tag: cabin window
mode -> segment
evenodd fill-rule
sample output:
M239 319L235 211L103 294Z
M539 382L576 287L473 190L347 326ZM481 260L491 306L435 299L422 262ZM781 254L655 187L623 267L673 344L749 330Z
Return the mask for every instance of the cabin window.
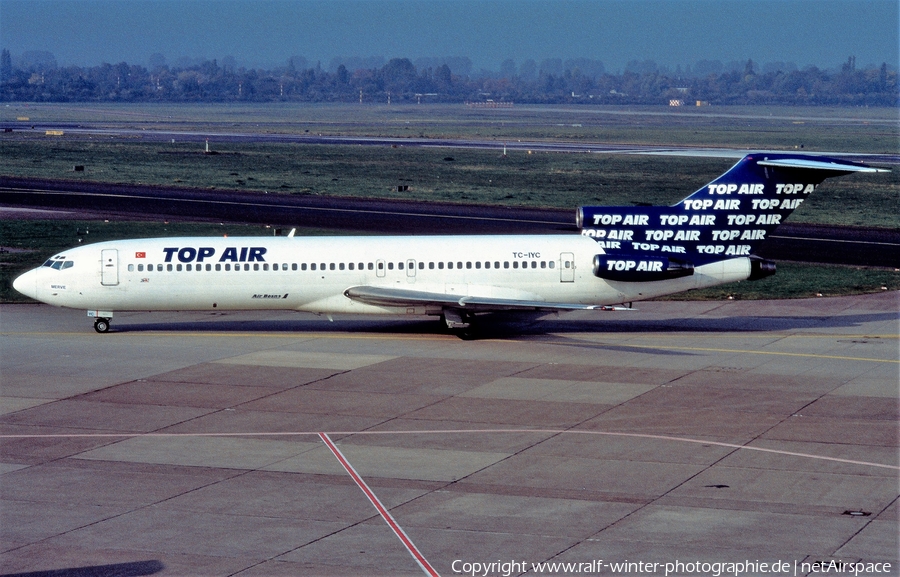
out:
M399 264L397 265L399 270L404 270L404 264L402 261L397 263Z
M369 270L373 270L374 266L373 263L369 262L367 266L368 271Z
M476 261L475 264L475 268L477 269L481 269L481 263L480 261Z
M349 270L354 270L355 266L355 263L350 262L348 265Z
M532 261L531 263L531 267L532 269L536 269L537 267L537 261Z
M172 264L168 264L166 267L168 272L171 272L173 270L173 266Z
M186 264L185 266L185 270L188 271L192 271L192 264ZM198 264L198 268L199 270L199 266Z
M378 262L378 270L384 270L384 263L382 262Z
M263 265L263 269L264 271L268 271L269 270L269 266L268 263L264 263Z
M210 264L206 264L205 266L205 270L207 271L211 271L212 269L212 265Z
M428 268L430 269L434 269L435 267L435 263L433 262L429 262Z
M159 272L163 272L163 266L162 264L158 264L157 267L157 271Z
M510 268L510 264L509 261L504 261L503 266L504 269L508 269Z
M553 261L549 261L549 267L550 269L554 269L555 267L555 262Z
M250 269L250 264L245 262L243 271L249 271Z
M217 263L215 266L215 270L217 271L221 271L221 264Z
M472 267L472 262L466 262L466 269L471 269Z
M298 264L296 263L292 263L291 266L291 270L293 271L297 271L298 269ZM287 270L287 264L285 264L285 270Z
M306 271L307 269L307 263L303 263L300 265L300 269L303 271Z
M135 269L135 268L133 264L129 264L128 266L128 270L129 272L133 272Z
M364 263L360 262L359 264L358 262L358 270L364 270Z
M230 271L231 269L231 265L227 263L224 266L224 270L226 271Z
M338 270L345 270L345 263L340 263L338 268L340 269Z
M519 266L519 262L517 261L513 261L512 263L513 269L518 269Z
M394 263L392 262L390 262L387 264L388 270L393 270L394 268Z
M540 266L540 268L545 269L547 265L546 261L541 261Z
M138 272L143 272L144 268L144 266L143 264L139 264L137 267Z
M418 267L420 270L424 270L425 266L425 263L422 261L421 261L418 263Z
M336 269L335 263L330 263L329 268L332 271Z
M437 263L438 269L444 270L444 261L443 263L442 261Z
M310 270L315 271L316 269L316 263L311 263L310 266Z
M181 264L177 264L176 267L176 271L178 272L182 271L183 267Z

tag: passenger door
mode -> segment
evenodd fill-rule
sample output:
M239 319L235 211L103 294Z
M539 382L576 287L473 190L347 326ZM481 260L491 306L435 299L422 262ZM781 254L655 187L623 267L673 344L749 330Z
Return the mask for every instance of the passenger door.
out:
M101 251L101 284L104 286L115 286L119 284L118 267L118 253L117 249L105 249Z

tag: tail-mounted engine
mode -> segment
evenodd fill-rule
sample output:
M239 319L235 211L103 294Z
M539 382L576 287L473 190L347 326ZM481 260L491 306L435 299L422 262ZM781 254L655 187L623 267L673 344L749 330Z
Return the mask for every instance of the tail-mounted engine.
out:
M750 256L751 270L748 280L758 280L776 274L776 263L756 256Z
M694 265L687 261L674 259L663 256L620 253L618 254L597 254L593 260L593 274L598 277L609 280L632 282L647 282L665 280L694 275Z

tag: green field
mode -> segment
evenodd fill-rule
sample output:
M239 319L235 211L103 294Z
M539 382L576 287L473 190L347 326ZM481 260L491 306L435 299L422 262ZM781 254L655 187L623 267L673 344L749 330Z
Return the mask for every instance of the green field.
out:
M291 194L413 199L417 200L573 209L582 204L631 205L635 203L674 204L732 166L734 159L684 157L512 152L505 158L495 151L409 147L325 146L287 144L216 144L217 155L203 155L198 144L90 141L53 137L31 136L0 139L0 174L28 177L251 191ZM900 171L876 175L860 174L827 181L790 218L796 222L900 228ZM85 172L72 172L73 165L85 165ZM407 186L409 191L397 192L399 184Z
M460 105L378 105L277 103L269 104L95 104L48 103L44 104L12 104L0 109L0 122L16 124L27 130L34 123L54 122L82 124L107 128L143 130L200 131L213 134L240 133L457 138L480 137L512 142L518 139L549 141L593 141L603 143L680 145L793 150L857 152L896 154L898 146L897 109L887 108L777 107L743 106L713 107L520 105L510 109L473 109Z
M0 174L12 176L307 195L328 195L573 209L580 204L631 205L636 203L673 204L731 167L734 159L513 151L503 158L497 151L401 146L364 146L225 143L210 139L215 155L206 155L198 143L145 141L139 132L149 129L211 133L306 134L440 138L477 138L508 142L524 140L762 148L811 152L898 153L897 109L863 109L728 107L670 109L666 107L519 107L501 110L473 110L461 106L257 105L128 105L12 104L0 110L0 121L13 124L14 131L0 134ZM76 223L72 221L12 222L0 226L0 245L34 252L5 252L0 259L0 300L16 299L10 288L12 275L77 242L74 229L91 227L89 242L102 238L222 233L222 226L186 224ZM878 227L900 230L900 169L887 174L859 174L826 181L791 217L789 222ZM898 288L895 271L788 264L773 278L687 294L688 298L757 298L844 294ZM135 132L126 137L86 136L70 131L55 137L30 128L32 123L67 123ZM272 234L263 228L249 227L244 232ZM72 172L73 165L85 165L85 172Z

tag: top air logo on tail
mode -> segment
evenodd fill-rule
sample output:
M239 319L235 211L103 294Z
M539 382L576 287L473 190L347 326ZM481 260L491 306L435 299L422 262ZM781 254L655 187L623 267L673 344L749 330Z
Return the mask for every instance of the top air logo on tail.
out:
M724 174L672 207L579 207L576 220L584 235L594 238L606 254L629 255L636 258L644 256L676 256L698 265L734 257L750 256L767 237L797 209L825 178L857 172L876 172L882 170L831 158L782 154L753 154L745 157Z

